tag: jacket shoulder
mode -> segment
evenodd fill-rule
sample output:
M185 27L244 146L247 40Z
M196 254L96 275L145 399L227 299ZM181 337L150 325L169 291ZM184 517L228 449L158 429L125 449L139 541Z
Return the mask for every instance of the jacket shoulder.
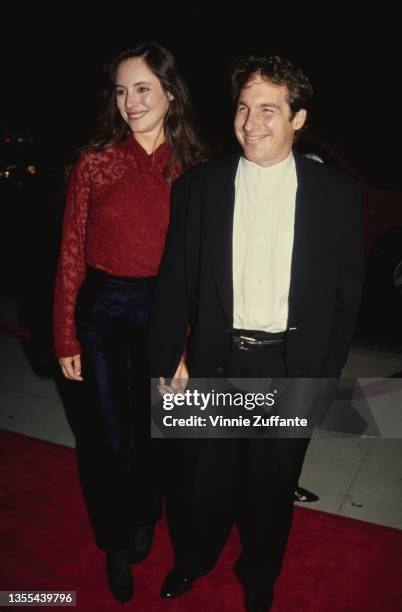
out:
M327 164L318 162L299 154L295 155L297 165L301 172L314 176L315 180L331 188L340 189L349 189L353 191L360 190L362 185L352 176L340 168Z
M350 217L353 216L360 217L362 213L362 186L356 179L346 172L341 169L331 165L325 164L297 155L296 160L298 176L304 184L308 183L311 189L316 195L319 202L325 202L326 210L334 210L338 218Z

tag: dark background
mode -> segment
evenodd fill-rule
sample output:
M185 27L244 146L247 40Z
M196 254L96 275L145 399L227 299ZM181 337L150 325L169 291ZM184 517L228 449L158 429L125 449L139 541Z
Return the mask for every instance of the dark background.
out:
M229 61L238 54L273 53L287 56L299 63L311 78L315 91L314 106L309 123L340 150L373 185L391 187L401 185L400 161L402 82L400 43L402 21L399 9L376 3L374 7L365 6L355 7L343 3L282 5L252 4L229 5L225 8L226 18L217 16L218 4L210 8L202 4L190 4L181 9L160 9L158 3L150 6L145 14L133 4L95 4L91 15L82 15L83 5L64 3L48 12L36 8L2 12L1 120L4 128L26 129L48 147L67 152L85 143L91 130L98 105L97 93L102 83L102 65L120 50L134 46L143 39L154 40L166 45L176 54L179 65L190 86L201 123L207 136L215 142L219 134L227 148L231 142L231 107L228 85Z
M26 347L39 362L53 359L51 324L54 277L60 238L66 180L64 169L77 148L88 142L99 105L99 93L103 83L103 65L116 54L145 40L154 40L171 48L190 87L195 108L206 138L223 153L235 146L232 133L232 105L229 94L229 69L232 58L244 54L277 54L286 56L302 66L311 79L315 92L309 126L327 143L336 149L370 186L402 191L400 143L402 134L402 80L400 44L402 21L400 11L383 3L374 7L341 4L277 5L262 4L216 5L190 4L179 8L149 2L146 12L135 4L110 3L94 5L86 16L84 4L63 3L47 10L35 7L13 10L10 4L1 9L0 135L10 132L25 132L33 137L33 162L39 166L39 175L19 189L16 197L0 189L0 295L12 295L17 298L18 322L34 334ZM394 342L402 333L400 322L401 295L394 292L392 275L402 258L402 231L401 227L389 239L388 234L376 250L374 264L368 261L369 277L374 279L364 296L360 329L363 340ZM218 8L226 17L218 16Z

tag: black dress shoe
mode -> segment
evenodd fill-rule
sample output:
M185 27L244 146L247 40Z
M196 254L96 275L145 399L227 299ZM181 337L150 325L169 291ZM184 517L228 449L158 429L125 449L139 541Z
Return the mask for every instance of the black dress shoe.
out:
M130 561L133 564L139 563L145 559L149 554L151 550L153 541L155 526L153 525L146 525L144 526L140 526L135 528L134 535L134 544L131 550Z
M246 589L245 597L244 604L245 602L245 607L248 612L265 612L270 610L273 602L273 591L270 587L269 589Z
M193 579L180 573L176 570L172 570L166 577L161 588L160 594L162 598L172 599L181 595L190 590L193 584Z
M131 600L134 592L134 585L130 561L130 551L126 550L114 551L108 550L106 553L106 569L109 587L110 591L118 602L123 604Z
M319 496L304 488L297 486L295 491L294 494L294 501L299 502L314 502L319 500Z

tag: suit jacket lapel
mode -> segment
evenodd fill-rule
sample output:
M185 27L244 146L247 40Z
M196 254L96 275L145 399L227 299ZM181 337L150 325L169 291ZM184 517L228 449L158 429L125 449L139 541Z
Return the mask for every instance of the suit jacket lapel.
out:
M310 171L311 165L305 164L304 158L298 154L294 152L298 185L296 195L295 217L294 228L294 239L291 266L291 274L289 296L289 305L288 328L298 327L303 306L303 297L306 293L304 289L304 283L306 276L306 265L308 265L307 255L310 249L310 244L314 237L313 222L314 224L314 207L317 201L317 196L314 178Z
M223 171L218 174L212 187L214 195L213 199L214 205L208 229L208 233L211 238L209 245L211 250L211 259L217 291L229 328L233 323L233 285L232 252L233 219L235 198L235 179L240 156L238 153L223 160L226 165Z

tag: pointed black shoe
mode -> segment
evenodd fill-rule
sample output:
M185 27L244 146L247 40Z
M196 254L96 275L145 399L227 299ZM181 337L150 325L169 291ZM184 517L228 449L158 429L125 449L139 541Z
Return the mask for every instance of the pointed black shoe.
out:
M180 573L174 569L166 577L161 588L160 594L162 598L171 599L175 598L183 594L192 588L193 584L193 579Z
M314 502L319 500L319 496L304 488L297 486L295 491L294 494L294 501L299 502Z
M269 589L246 589L244 602L247 612L265 612L270 610L272 605L274 596L273 591L270 587Z
M134 543L130 555L130 562L133 564L139 563L145 559L149 554L151 550L154 536L155 524L136 527L134 533Z
M134 591L134 585L130 561L130 552L126 550L114 551L110 550L106 552L106 570L108 581L110 591L117 601L122 604L128 602L132 599Z

